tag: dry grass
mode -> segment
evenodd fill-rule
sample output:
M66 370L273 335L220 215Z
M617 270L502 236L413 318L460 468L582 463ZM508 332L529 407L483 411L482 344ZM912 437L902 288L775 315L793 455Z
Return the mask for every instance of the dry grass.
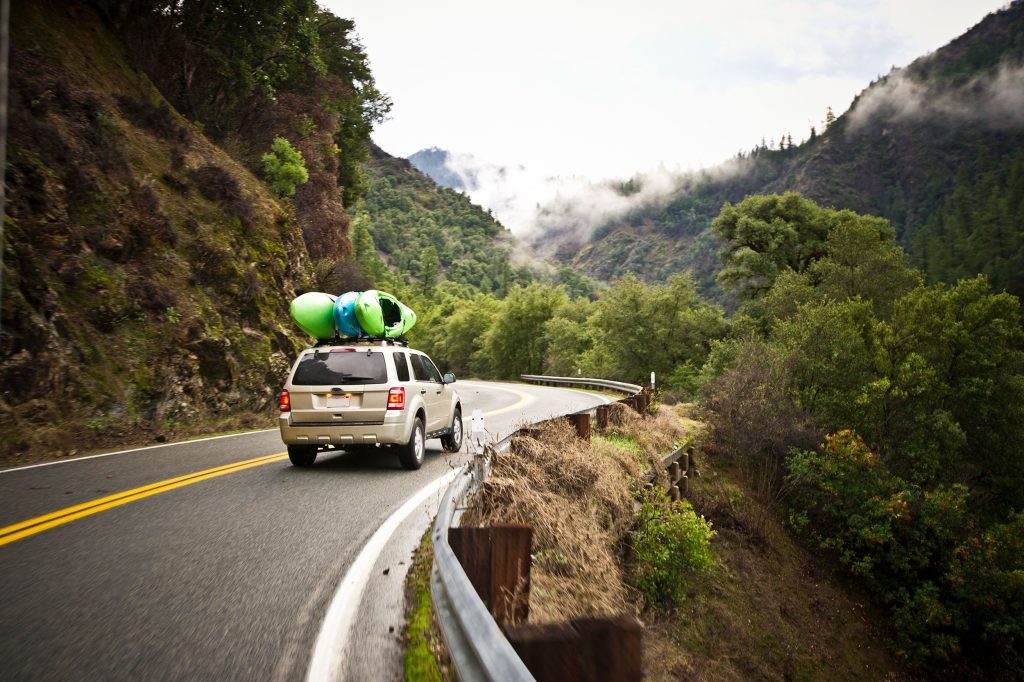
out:
M574 617L637 611L625 582L622 560L626 537L634 521L635 480L683 435L677 420L666 410L660 410L655 418L643 419L628 407L612 404L608 432L624 436L639 445L641 455L598 438L592 445L578 440L572 427L566 422L550 422L515 440L509 453L496 458L490 477L474 498L463 525L487 525L498 522L531 524L534 529L533 545L535 560L531 578L530 621L534 623L554 622Z

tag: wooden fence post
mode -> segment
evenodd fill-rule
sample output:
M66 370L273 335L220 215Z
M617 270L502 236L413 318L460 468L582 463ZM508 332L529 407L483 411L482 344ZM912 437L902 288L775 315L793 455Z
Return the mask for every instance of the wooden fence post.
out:
M507 638L533 676L540 682L556 681L561 682L634 682L642 679L642 626L635 618L628 616L606 618L587 618L575 619L568 623L520 626L506 631Z
M530 526L509 524L480 528L453 527L449 529L448 542L477 592L497 623L502 626L518 622L525 622L528 616L530 580L532 530Z
M596 412L597 430L603 433L608 428L608 421L609 409L607 405L602 405L597 407Z
M568 420L572 423L575 428L579 438L589 443L591 439L591 418L588 412L568 415Z

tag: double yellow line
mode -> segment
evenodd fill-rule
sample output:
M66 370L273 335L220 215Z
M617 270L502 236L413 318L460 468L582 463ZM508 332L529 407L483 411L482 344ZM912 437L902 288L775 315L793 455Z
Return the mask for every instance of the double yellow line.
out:
M0 546L7 544L66 523L157 494L220 476L282 460L287 457L287 453L276 453L271 455L245 460L173 478L86 502L14 524L0 529Z

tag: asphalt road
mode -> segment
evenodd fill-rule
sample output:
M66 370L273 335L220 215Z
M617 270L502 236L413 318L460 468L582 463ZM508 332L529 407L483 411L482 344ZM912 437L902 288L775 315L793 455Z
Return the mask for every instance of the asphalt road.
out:
M133 679L304 680L327 609L350 565L371 536L406 500L465 460L467 454L443 455L438 441L431 440L425 465L417 472L402 471L394 455L322 454L312 469L293 468L285 457L256 463L192 483L184 483L0 545L0 680ZM277 431L270 431L178 444L0 472L0 532L18 522L161 481L285 451ZM350 679L390 679L398 660L401 617L400 587L411 549L429 521L429 503L404 520L380 556L357 611L341 674ZM473 409L484 410L488 432L499 438L519 425L602 403L601 396L572 390L512 384L458 382L468 433Z

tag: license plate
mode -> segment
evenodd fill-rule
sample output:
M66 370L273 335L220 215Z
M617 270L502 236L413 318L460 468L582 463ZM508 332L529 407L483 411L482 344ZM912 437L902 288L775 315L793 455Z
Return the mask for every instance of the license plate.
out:
M346 396L342 396L328 395L326 401L326 408L346 408L350 407L350 397Z

